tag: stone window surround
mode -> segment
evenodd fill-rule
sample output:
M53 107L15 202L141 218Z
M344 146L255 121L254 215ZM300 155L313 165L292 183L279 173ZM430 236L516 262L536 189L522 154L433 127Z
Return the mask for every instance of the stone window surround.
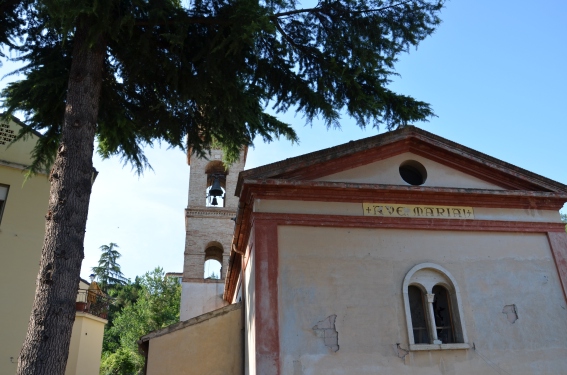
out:
M463 319L463 312L460 291L455 279L445 268L433 263L422 263L413 267L406 275L404 279L402 293L403 293L406 322L408 332L409 346L409 351L423 351L440 350L463 349L469 349L468 339L465 325ZM463 342L461 343L453 343L415 344L412 325L410 305L409 301L408 288L411 285L419 285L419 287L426 290L430 294L434 285L430 286L430 289L412 280L413 275L421 270L430 269L441 274L450 281L452 285L448 285L448 290L451 295L451 302L455 303L458 314L458 321L452 323L459 327L459 332ZM434 318L428 315L429 323L432 327L435 327ZM442 286L447 287L447 285Z

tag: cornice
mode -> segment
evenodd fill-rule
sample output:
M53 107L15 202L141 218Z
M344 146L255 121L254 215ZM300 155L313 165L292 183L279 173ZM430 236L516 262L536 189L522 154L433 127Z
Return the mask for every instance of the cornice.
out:
M236 215L236 210L229 209L215 208L207 208L189 208L185 209L185 213L186 217L205 218L234 218Z
M214 284L225 283L225 279L208 279L198 278L194 278L182 277L182 282L192 283L207 284Z
M268 179L266 180L245 180L240 199L241 202L251 203L253 199L278 199L289 200L346 202L357 203L376 201L388 203L457 205L498 208L519 208L528 209L559 210L567 200L567 193L533 191L477 189L438 187L408 186L336 182L291 180Z
M28 167L28 166L21 164L8 161L0 159L0 165L16 169L22 170L26 170Z
M294 214L252 213L252 220L256 223L261 221L274 222L280 225L309 226L318 227L335 227L389 229L410 229L456 231L510 232L533 233L564 232L564 223L503 221L495 220L462 220L419 218L400 218L356 216L329 215L322 219L319 215L305 214Z
M0 160L0 166L6 167L23 171L26 171L29 167L26 165L21 164L8 161L4 160ZM40 175L47 176L47 173L39 172L37 172L36 175Z

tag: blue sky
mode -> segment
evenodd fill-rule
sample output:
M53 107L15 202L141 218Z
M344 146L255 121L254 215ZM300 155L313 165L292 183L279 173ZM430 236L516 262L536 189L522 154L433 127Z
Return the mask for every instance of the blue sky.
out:
M567 185L565 142L567 138L567 42L567 2L558 0L536 2L520 1L453 1L448 2L441 16L443 21L436 33L400 59L396 69L400 74L390 86L393 90L430 103L438 116L429 122L414 124L428 131ZM126 276L132 278L159 265L167 271L182 271L184 245L184 211L187 201L189 167L182 151L158 148L148 150L148 156L154 169L139 177L117 159L102 161L95 156L95 166L100 172L93 189L86 239L82 276L86 278L99 258L99 245L117 242L123 255L120 263ZM343 129L327 131L320 122L306 128L300 114L288 113L279 116L295 126L300 136L300 145L292 145L282 140L265 146L259 139L249 152L247 164L249 168L377 134L375 129L360 130L346 115L341 122ZM12 68L7 63L0 71L1 76ZM9 79L0 80L1 89Z

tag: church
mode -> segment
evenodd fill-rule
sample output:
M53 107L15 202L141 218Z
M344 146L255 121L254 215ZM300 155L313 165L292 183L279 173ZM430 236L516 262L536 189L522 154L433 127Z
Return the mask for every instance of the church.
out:
M220 150L212 150L207 159L189 156L190 170L189 204L186 210L186 230L180 323L143 335L138 344L146 357L146 374L253 375L382 374L567 374L567 234L558 212L567 200L567 186L412 126L245 171L246 149L242 150L239 162L225 168ZM212 260L221 264L219 278L205 278L204 266Z

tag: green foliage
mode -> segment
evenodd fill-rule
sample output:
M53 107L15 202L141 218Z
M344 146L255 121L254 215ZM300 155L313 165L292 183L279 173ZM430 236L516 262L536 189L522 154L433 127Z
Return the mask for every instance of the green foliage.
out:
M129 281L125 284L119 284L115 285L109 290L108 294L115 299L113 305L114 306L121 310L122 309L133 304L138 300L141 288L142 290L141 279L137 275L133 283Z
M111 243L108 245L102 245L100 249L102 253L97 266L92 268L92 271L96 276L100 286L103 291L108 292L110 288L116 285L123 285L127 283L127 279L123 275L121 271L120 266L117 261L122 255L115 249L119 247L116 243Z
M103 358L101 366L101 374L137 374L143 367L144 362L142 356L138 353L137 342L141 336L179 321L179 316L181 289L179 282L174 278L167 278L161 268L157 268L153 271L147 273L142 277L136 279L140 288L136 290L137 298L134 303L130 298L123 306L122 310L115 313L111 327L105 330L105 336L103 346ZM132 295L130 290L128 296Z
M176 147L187 148L198 154L208 151L215 140L224 148L229 163L237 157L239 149L258 137L268 142L280 136L296 142L296 134L292 127L265 111L268 106L278 113L292 108L303 114L307 123L321 117L328 127L339 127L340 111L345 110L361 127L385 125L388 130L434 116L429 104L393 92L387 87L399 54L407 51L433 32L440 22L438 16L444 0L321 0L314 7L301 9L295 1L275 0L268 3L255 0L196 0L188 10L177 0L144 1L140 0L2 0L0 8L7 8L5 13L0 12L0 42L20 54L17 59L27 64L21 71L27 78L9 84L2 94L7 112L22 111L30 128L23 128L23 134L35 129L45 134L34 151L33 170L43 170L52 162L61 134L66 94L74 44L74 30L79 20L89 23L90 43L101 40L107 46L97 127L98 151L103 157L120 156L139 170L148 165L141 146L161 142Z
M133 283L129 282L124 285L118 284L114 285L109 289L108 293L113 299L113 303L110 305L108 315L108 322L105 328L103 343L103 352L116 352L120 347L120 339L119 332L111 329L114 325L114 318L125 308L134 305L138 299L142 288L140 277L136 277Z
M143 357L138 353L129 348L123 348L121 347L112 353L108 352L104 352L101 360L100 375L134 375L141 374L140 369L142 369L144 365Z
M567 233L567 214L560 214L561 216L561 220L565 223L566 223L565 229Z
M0 0L0 46L5 45L11 47L15 47L17 42L18 30L22 22L20 16L27 6L26 1L14 0ZM0 49L0 57L6 57L2 49ZM0 66L2 66L1 61L0 62Z

